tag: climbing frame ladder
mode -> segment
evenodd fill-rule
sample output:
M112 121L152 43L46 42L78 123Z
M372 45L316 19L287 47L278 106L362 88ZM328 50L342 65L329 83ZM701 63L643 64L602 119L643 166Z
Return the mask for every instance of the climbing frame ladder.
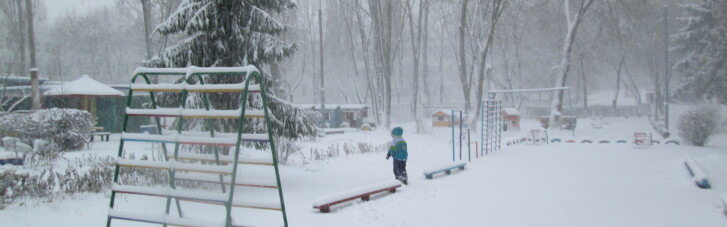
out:
M481 135L483 140L481 155L488 154L501 149L501 137L503 121L502 116L502 100L497 100L489 99L482 102L482 131Z
M273 139L267 100L264 78L254 66L236 67L203 68L199 67L177 68L138 68L134 73L129 90L121 140L116 161L107 222L109 227L114 219L177 226L237 226L232 217L233 207L240 213L246 208L278 211L282 213L283 225L288 226L275 146ZM139 196L160 197L166 199L166 209L163 213L139 212L115 203L119 194L129 194ZM124 159L124 143L131 142L162 143L162 161ZM120 181L120 173L122 169L132 174L136 170L151 169L162 170L166 175L164 186L130 185ZM248 187L277 190L278 202L245 201L235 187ZM209 100L209 93L237 93L241 96L239 109L223 110L213 110ZM129 117L152 117L158 130L152 135L128 132ZM275 179L248 179L238 176L242 167L255 165L271 166L275 174ZM188 205L224 207L225 213L224 217L220 216L191 217L183 212L182 205ZM180 108L159 108L154 92L166 92L179 97ZM248 154L241 156L241 148L252 147L249 143L267 143L267 146L256 146L270 149L270 157L250 158ZM207 84L204 80L216 76L241 76L243 82L232 84ZM131 101L134 91L149 92L151 105L143 108ZM220 125L223 119L237 120L236 132L231 133L216 132L215 128ZM197 119L203 121L209 131L184 131L188 119ZM177 76L182 83L152 83L149 76ZM196 94L204 103L204 108L187 108L187 100L191 92ZM242 133L256 127L245 127L246 119L257 118L266 126L256 132ZM176 130L163 130L160 119L166 117L176 118ZM262 109L253 109L250 93L258 93L260 98ZM210 186L201 191L199 185L219 185L219 190L210 191ZM174 144L174 150L168 149L166 144ZM141 77L145 83L134 83ZM176 215L172 211L172 206L176 207Z

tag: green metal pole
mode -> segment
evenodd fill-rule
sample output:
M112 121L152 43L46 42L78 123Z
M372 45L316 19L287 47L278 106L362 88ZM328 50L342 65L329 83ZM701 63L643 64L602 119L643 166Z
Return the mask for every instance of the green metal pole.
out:
M263 76L256 72L252 74L259 78L259 80L261 91L261 95L263 102L263 109L265 117L266 125L267 130L272 153L273 162L276 176L276 180L278 185L278 191L280 199L281 210L283 217L284 221L284 225L288 227L287 214L285 207L284 199L278 164L277 153L274 142L272 134L272 130L270 121L269 112L267 106L267 99L265 89L265 81ZM246 86L246 92L247 90L247 84Z

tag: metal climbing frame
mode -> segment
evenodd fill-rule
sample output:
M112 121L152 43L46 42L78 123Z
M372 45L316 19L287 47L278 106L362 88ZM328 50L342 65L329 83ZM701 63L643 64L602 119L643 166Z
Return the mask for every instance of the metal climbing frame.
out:
M489 90L487 96L487 100L482 102L482 125L481 142L483 145L480 149L485 150L488 144L496 144L497 146L496 150L500 149L502 127L501 102L498 104L500 109L496 114L498 114L497 118L500 123L498 124L490 124L490 118L486 116L489 110L489 106L486 110L486 104L496 105L491 101L500 101L495 99L497 93L515 93L538 92L549 92L563 90L568 91L568 98L570 115L574 116L572 108L571 93L569 87L555 87L553 88L524 89L516 90ZM572 136L575 137L575 128L572 131Z
M248 208L278 211L282 213L283 225L288 225L278 166L277 155L273 139L266 94L263 77L254 66L240 67L202 68L198 67L178 68L138 68L134 73L128 95L123 127L113 179L113 183L107 222L109 227L114 219L179 226L235 226L231 214L233 208ZM163 215L155 215L119 209L114 207L118 194L128 194L166 198L166 209ZM121 168L138 169L156 169L168 172L168 184L164 187L124 185L119 180ZM130 141L169 144L174 144L174 151L169 151L165 145L161 146L164 161L130 160L123 157L124 143ZM225 216L215 220L186 217L179 201L224 206ZM277 189L278 201L272 202L246 201L235 197L235 187L249 187ZM240 93L240 105L239 109L223 110L212 110L209 101L208 93ZM275 174L275 180L247 179L238 177L239 165L264 165L273 167ZM157 128L156 134L151 135L127 132L128 117L153 117ZM240 157L242 142L268 143L270 154L270 158L250 158ZM180 108L159 108L155 98L155 92L179 93ZM178 185L179 181L208 183L220 185L220 192L203 192ZM242 76L243 82L234 84L206 84L205 79L214 76ZM265 126L264 133L243 133L247 119L251 118L262 119ZM236 133L223 133L215 131L215 123L221 119L237 120ZM145 109L131 104L134 91L149 92L151 105ZM183 131L186 119L203 119L209 132ZM153 75L162 76L179 76L184 82L173 84L152 84L149 77ZM187 108L186 101L190 93L199 93L204 103L204 109ZM176 130L163 130L160 120L163 116L177 118ZM249 102L250 93L259 93L262 109L253 109ZM200 148L196 153L180 149L182 146L196 146ZM173 201L175 206L177 215L170 214ZM145 83L134 83L141 77Z
M495 100L489 99L482 102L482 125L481 134L482 146L480 151L481 155L485 155L501 149L501 137L503 120L502 119L502 100Z

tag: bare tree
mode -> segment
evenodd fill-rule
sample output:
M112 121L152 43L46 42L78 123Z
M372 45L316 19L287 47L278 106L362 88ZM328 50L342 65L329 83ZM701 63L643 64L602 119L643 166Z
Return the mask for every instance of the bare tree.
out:
M480 52L481 57L480 60L480 64L478 74L477 90L476 94L477 100L477 105L479 106L483 99L484 84L486 63L489 51L492 47L494 39L495 29L500 17L504 10L507 5L507 1L503 0L492 0L492 12L489 19L490 26L485 46L478 49ZM481 113L481 108L476 108L475 114L471 118L471 127L476 128L477 116Z
M577 32L580 25L586 15L586 13L594 1L595 0L577 0L575 15L571 10L571 0L565 0L563 13L566 18L567 26L567 32L564 40L561 63L559 65L559 75L555 87L562 87L566 85L568 75L571 63L571 55ZM564 90L556 91L556 95L551 104L551 111L548 125L552 128L557 127L556 122L556 118L561 115L564 92Z
M411 37L410 38L412 50L413 72L413 78L412 83L414 84L413 91L413 113L417 128L417 133L424 133L424 126L418 109L420 101L419 98L419 86L420 82L419 77L419 67L423 32L422 20L424 16L425 0L419 1L419 7L418 18L416 24L413 16L412 3L408 0L406 0L406 6ZM414 32L416 27L416 33Z
M376 67L376 72L380 75L383 86L383 93L385 117L385 124L386 128L390 128L391 124L391 109L392 87L392 81L393 65L396 55L396 50L393 38L393 28L394 16L393 11L394 5L394 1L387 1L369 0L369 11L373 24L375 53Z

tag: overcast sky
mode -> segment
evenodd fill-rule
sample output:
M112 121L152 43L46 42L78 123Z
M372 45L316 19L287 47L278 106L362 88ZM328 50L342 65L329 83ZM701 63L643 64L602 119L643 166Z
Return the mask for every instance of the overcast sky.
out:
M83 13L91 9L102 6L112 6L115 0L44 0L47 10L48 15L48 19L53 20L71 11L75 11L79 13Z

